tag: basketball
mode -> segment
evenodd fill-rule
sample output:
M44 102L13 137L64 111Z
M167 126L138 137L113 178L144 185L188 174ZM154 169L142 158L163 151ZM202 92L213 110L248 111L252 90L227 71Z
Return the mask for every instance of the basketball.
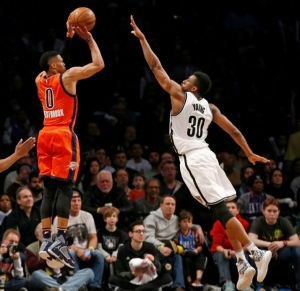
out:
M96 22L96 18L94 13L91 9L84 7L80 7L76 9L70 14L70 24L73 25L77 26L84 27L86 26L88 31L90 31L94 26Z

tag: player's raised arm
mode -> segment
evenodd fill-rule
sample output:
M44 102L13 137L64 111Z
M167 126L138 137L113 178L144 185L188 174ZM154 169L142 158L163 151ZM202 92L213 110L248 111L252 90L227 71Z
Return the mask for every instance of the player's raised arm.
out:
M66 72L66 78L70 78L73 80L72 81L84 79L91 77L91 76L100 71L104 68L104 61L101 54L100 50L97 44L93 38L91 33L87 31L87 28L82 28L78 26L74 27L73 28L75 32L75 33L79 35L80 37L86 41L89 47L91 52L92 62L82 67L74 67L67 71Z
M162 66L160 61L151 48L147 41L145 36L138 27L135 22L132 15L130 17L130 25L133 27L131 33L135 35L140 41L145 59L154 75L161 87L173 97L177 99L182 99L183 97L182 91L180 85L170 79L170 78Z

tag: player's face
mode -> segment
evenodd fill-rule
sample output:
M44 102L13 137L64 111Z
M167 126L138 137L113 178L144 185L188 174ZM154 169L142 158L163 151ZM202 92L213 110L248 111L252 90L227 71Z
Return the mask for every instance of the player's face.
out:
M58 73L64 73L66 70L65 63L63 61L62 57L59 55L57 55L54 59L55 66Z
M195 86L195 82L196 78L194 75L191 75L188 79L184 80L181 84L181 87L184 92L188 92L192 90Z
M270 204L272 205L267 206L266 208L262 210L263 214L265 217L267 224L272 225L276 224L278 217L280 212L277 206Z
M235 203L231 202L228 202L227 205L227 207L230 213L235 217L239 212L239 211Z

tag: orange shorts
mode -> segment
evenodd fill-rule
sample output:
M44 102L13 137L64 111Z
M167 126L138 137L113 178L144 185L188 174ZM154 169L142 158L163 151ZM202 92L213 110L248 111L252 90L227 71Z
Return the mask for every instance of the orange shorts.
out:
M55 178L59 180L62 180L75 182L78 174L80 159L80 152L78 139L75 133L67 127L53 126L45 126L39 133L37 143L37 151L38 165L40 176Z

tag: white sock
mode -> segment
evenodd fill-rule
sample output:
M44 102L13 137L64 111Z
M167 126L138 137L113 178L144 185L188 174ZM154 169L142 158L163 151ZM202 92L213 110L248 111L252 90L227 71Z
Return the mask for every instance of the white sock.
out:
M251 251L255 251L259 250L256 245L252 242L251 242L246 245L245 246L246 248L249 252L251 255Z
M246 261L246 259L243 249L242 249L235 251L237 259L239 258L245 261Z

